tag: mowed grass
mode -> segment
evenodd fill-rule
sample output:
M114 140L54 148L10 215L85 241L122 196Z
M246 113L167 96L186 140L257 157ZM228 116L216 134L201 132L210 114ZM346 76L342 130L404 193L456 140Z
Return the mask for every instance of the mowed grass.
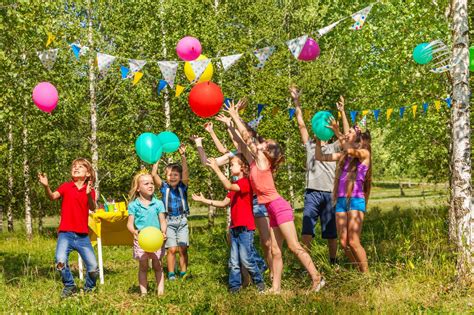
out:
M191 279L185 281L165 282L165 296L159 298L153 293L156 287L152 272L149 273L150 294L146 297L140 297L137 285L137 264L132 258L131 247L104 247L105 273L105 284L98 286L97 292L87 295L80 295L64 300L59 299L62 286L59 274L54 270L54 254L56 242L54 228L48 228L43 236L37 236L31 241L26 241L22 230L13 234L3 233L0 237L0 311L9 313L28 312L80 313L86 312L109 313L188 313L197 314L208 313L231 314L264 313L401 313L425 311L434 312L473 313L473 289L458 287L455 282L455 252L447 240L447 209L443 205L438 207L423 205L422 197L410 197L407 190L405 200L418 200L419 207L406 207L404 201L397 203L395 208L378 206L369 211L364 223L363 242L368 254L370 273L363 275L352 269L339 251L340 265L334 268L327 263L327 248L319 236L319 227L311 255L318 267L325 275L328 285L318 294L307 294L310 280L294 257L285 249L284 258L283 292L280 296L262 295L251 287L234 296L227 292L227 269L228 249L225 237L225 220L222 215L218 216L214 228L207 228L207 218L203 215L194 215L191 219L191 246L189 251ZM386 199L399 198L395 189L375 188L372 202L376 202L378 196L386 193ZM77 254L73 253L70 258L71 267L77 278ZM297 209L296 218L297 230L301 231L301 209ZM57 218L48 219L47 224L56 224ZM266 283L271 285L267 276Z

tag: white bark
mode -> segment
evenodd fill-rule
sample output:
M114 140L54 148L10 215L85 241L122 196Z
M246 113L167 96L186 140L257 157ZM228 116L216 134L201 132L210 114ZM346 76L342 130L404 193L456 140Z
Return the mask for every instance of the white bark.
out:
M27 115L25 110L23 118L23 129L22 134L23 146L22 150L23 156L23 166L24 188L24 197L25 219L25 226L27 238L31 239L33 234L32 227L31 203L30 196L30 172L28 154L27 155L28 149L28 140Z
M162 49L163 59L167 59L167 52L166 41L164 40L166 37L165 25L164 12L164 0L160 0L160 7L161 27L161 31L163 40L162 41ZM169 130L171 123L170 101L169 89L167 89L163 91L164 95L164 103L165 123L165 130Z
M453 124L452 133L452 160L453 166L452 181L453 185L452 190L452 200L451 205L456 217L456 243L458 251L457 269L458 279L462 282L470 280L474 271L472 254L474 253L473 242L474 216L474 210L472 206L471 167L470 122L470 105L469 100L470 96L469 77L469 62L468 13L467 0L452 0L453 20L453 60L459 60L452 71L453 83L453 87L452 96L453 100L452 117Z
M12 124L13 123L9 122L8 136L8 161L7 165L8 169L7 178L8 176L7 185L7 207L6 211L8 230L9 232L13 232L14 228L13 215L13 186L14 182L13 171L13 129Z

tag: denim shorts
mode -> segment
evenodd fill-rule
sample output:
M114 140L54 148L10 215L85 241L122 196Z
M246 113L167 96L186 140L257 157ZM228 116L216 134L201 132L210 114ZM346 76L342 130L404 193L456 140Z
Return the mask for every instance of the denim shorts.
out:
M305 193L302 230L302 235L310 235L315 236L314 229L319 217L321 227L322 239L333 239L337 238L337 233L335 215L335 210L332 204L332 193L309 189L306 189Z
M338 197L336 207L336 212L346 212L350 210L358 210L356 211L366 212L366 205L365 198L350 198L350 205L348 208L347 199L348 198L342 197Z
M167 216L167 229L166 234L167 238L165 246L166 248L182 246L186 247L189 246L189 230L187 217L183 215L178 216Z
M253 201L253 210L254 218L268 217L268 213L265 205L261 204L258 204L257 196L255 195L254 194Z

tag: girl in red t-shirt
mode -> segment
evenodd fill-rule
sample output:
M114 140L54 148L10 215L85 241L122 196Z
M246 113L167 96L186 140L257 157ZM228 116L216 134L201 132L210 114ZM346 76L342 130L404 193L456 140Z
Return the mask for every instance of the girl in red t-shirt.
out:
M231 250L229 262L229 289L231 293L236 293L242 288L242 279L240 265L244 266L248 270L253 282L259 291L263 291L265 287L262 274L257 264L253 242L255 229L252 200L253 195L249 178L248 177L249 168L240 155L235 155L230 162L230 171L232 176L238 179L232 183L222 172L214 159L208 159L207 164L217 175L225 187L229 192L223 201L206 199L201 193L192 195L193 200L201 202L208 205L224 208L230 204L231 210L231 222L230 226L231 246Z

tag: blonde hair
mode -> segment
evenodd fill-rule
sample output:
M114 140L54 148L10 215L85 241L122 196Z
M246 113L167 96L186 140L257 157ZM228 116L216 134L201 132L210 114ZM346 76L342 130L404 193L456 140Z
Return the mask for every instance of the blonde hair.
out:
M78 158L72 161L71 168L75 166L73 165L79 164L85 167L90 175L86 178L86 181L90 181L93 185L95 182L96 178L96 174L94 170L93 169L92 165L87 159L83 158Z
M280 145L275 141L271 139L266 139L267 145L267 147L265 151L263 151L264 154L269 161L272 172L276 172L276 171L278 167L284 160L284 154L282 149Z
M130 202L136 199L139 195L138 189L140 178L143 176L151 176L151 174L146 169L142 169L142 170L135 174L135 175L132 180L131 188L129 192L129 200Z

